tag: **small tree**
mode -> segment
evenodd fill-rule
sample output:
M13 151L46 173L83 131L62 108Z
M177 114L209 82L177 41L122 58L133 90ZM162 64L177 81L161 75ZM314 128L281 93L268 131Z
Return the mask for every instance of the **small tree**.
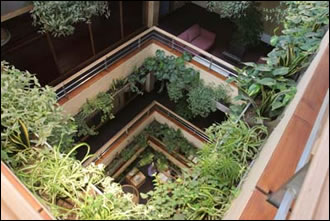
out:
M95 15L99 16L104 15L108 18L110 16L110 12L107 1L33 1L34 7L31 11L31 15L33 19L33 26L40 26L40 33L50 33L55 37L72 35L75 29L73 25L77 23L82 22L91 23L91 17Z
M261 18L262 16L260 12L257 8L258 4L253 1L208 1L207 6L208 10L210 11L219 13L220 18L228 18L237 25L237 30L234 34L233 39L233 44L238 44L245 47L257 45L260 41L260 37L263 31L263 24Z

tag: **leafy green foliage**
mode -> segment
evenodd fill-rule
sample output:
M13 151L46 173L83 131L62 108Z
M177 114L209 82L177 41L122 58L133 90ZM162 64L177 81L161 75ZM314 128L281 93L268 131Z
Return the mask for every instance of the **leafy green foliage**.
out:
M194 117L192 112L188 105L189 105L187 101L183 98L184 99L180 99L177 103L175 107L175 113L176 113L182 117L188 120L192 119Z
M145 153L147 154L143 154L143 155L139 161L138 166L141 167L145 166L153 162L153 161L155 157L154 153L150 152Z
M130 88L132 92L137 93L142 95L143 93L143 91L138 87L141 87L146 81L146 79L147 73L146 73L142 71L140 72L135 66L133 73L128 77L128 81L130 84Z
M87 167L83 167L81 162L70 157L71 153L85 144L81 144L72 148L72 151L68 154L61 154L58 147L51 149L40 147L33 147L20 152L25 155L25 160L21 160L21 164L14 167L14 172L20 179L43 204L47 206L55 217L61 219L72 219L73 216L76 219L129 219L145 217L148 213L148 208L141 205L135 205L132 200L132 196L123 192L119 184L113 182L113 178L105 177L102 164L97 166L92 164ZM93 190L91 185L98 185L103 191L104 195L99 195L93 196L90 194ZM66 200L72 203L73 208L69 209L58 204L58 200ZM88 158L87 155L84 160Z
M103 123L108 120L114 118L114 115L112 114L113 104L113 99L112 94L104 92L100 92L96 97L90 100L86 100L88 101L82 106L80 111L75 117L76 122L78 126L78 131L77 136L95 135L99 133L95 130L96 125L89 126L88 123L88 118L92 115L97 113L100 112L102 113L101 118L101 122L99 123Z
M182 134L181 130L178 129L176 130L170 127L166 124L162 124L156 121L154 121L145 129L144 134L146 135L153 136L158 139L162 141L165 145L167 149L170 153L173 153L178 152L182 154L187 158L191 155L196 155L197 150L196 147L191 144Z
M261 21L262 16L261 12L258 10L257 5L258 4L254 3L246 10L246 16L241 16L241 17L234 20L234 24L235 23L237 27L237 31L233 33L233 40L232 44L238 44L243 46L250 47L256 46L260 44L260 38L263 32L263 24L262 19Z
M177 113L187 119L190 119L199 115L203 117L207 117L209 113L216 110L216 100L225 104L230 104L230 100L228 94L230 88L223 85L220 85L216 87L212 85L206 87L200 78L200 73L192 68L186 67L184 62L192 60L189 54L185 53L180 57L166 56L164 51L160 50L156 50L156 56L147 58L140 68L135 68L134 72L128 78L131 85L131 90L140 94L143 92L136 85L137 83L144 84L147 74L151 73L155 75L156 79L162 82L162 86L159 91L160 93L166 84L168 95L171 101L177 103L176 108L178 112ZM203 100L198 97L201 95L208 100Z
M150 196L147 206L156 208L152 213L153 217L159 219L170 219L175 216L179 216L185 219L221 219L227 210L232 199L236 197L237 191L236 186L245 172L249 164L255 157L259 149L267 135L267 129L263 126L257 126L250 128L246 123L239 121L236 125L233 121L229 120L220 124L216 124L210 127L207 132L213 143L206 144L199 154L199 163L192 167L192 173L185 172L182 177L174 181L163 184L157 181L155 189L147 194Z
M32 134L36 133L39 137L33 137L31 142L35 144L40 145L47 141L52 145L61 142L62 151L67 152L73 143L73 136L76 131L76 126L72 118L64 112L63 108L57 105L56 95L53 89L47 86L45 87L41 87L36 77L28 72L27 71L23 72L3 61L1 64L1 125L3 130L1 133L2 150L6 152L6 148L10 140L9 137L15 135L21 134L20 125L19 120L23 121Z
M266 59L267 64L245 63L246 67L242 69L238 69L239 77L229 79L229 82L234 80L239 88L239 94L238 98L252 102L258 113L261 117L273 119L282 113L285 107L292 99L296 92L296 80L301 72L311 63L311 57L315 54L324 35L326 30L324 28L329 22L329 2L285 2L286 6L285 14L286 16L283 22L284 27L283 34L279 36L276 35L272 37L271 42L275 48L269 53Z
M203 117L207 117L210 113L215 111L217 110L216 106L216 102L219 102L227 104L229 103L230 98L228 95L228 89L224 87L224 86L220 84L220 85L216 87L213 85L205 86L203 81L201 80L198 86L191 89L188 94L188 98L187 100L189 104L189 108L194 116L195 116L199 115Z
M215 12L219 13L220 17L223 18L234 18L234 19L242 17L247 16L247 9L252 5L252 1L208 1L207 4L207 9L213 12Z
M128 160L140 149L147 146L147 137L142 134L140 134L126 147L118 154L116 156L106 168L107 174L111 176L112 175L113 175L120 166Z
M260 41L260 37L263 31L262 15L258 8L258 3L254 1L207 1L207 8L209 11L216 12L220 15L220 18L228 18L232 20L237 26L237 30L233 36L233 44L239 44L243 46L253 46L258 45Z
M108 92L112 94L113 94L121 89L128 83L128 79L126 78L117 78L119 79L114 79L111 84Z
M40 33L51 33L55 37L65 36L72 35L75 29L74 24L81 22L91 23L91 16L99 16L104 15L108 18L110 16L110 12L107 1L33 1L34 6L30 13L33 20L33 26L40 26Z

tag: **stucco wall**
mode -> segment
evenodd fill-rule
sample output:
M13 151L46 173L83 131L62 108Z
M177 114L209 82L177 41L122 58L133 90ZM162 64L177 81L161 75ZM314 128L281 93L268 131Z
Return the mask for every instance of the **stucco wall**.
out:
M153 43L142 50L135 55L128 59L117 67L109 72L94 83L80 92L75 96L66 102L62 105L65 111L71 115L75 115L79 110L81 106L85 103L87 99L91 99L95 97L99 92L103 92L108 90L113 80L116 79L126 77L131 74L135 66L139 67L148 56L154 56L158 49L164 50L167 55L176 55ZM204 80L207 85L211 83L216 85L221 83L229 85L231 96L236 96L238 92L237 88L233 86L228 84L221 79L193 64L189 63L186 66L191 67L200 72L200 77Z

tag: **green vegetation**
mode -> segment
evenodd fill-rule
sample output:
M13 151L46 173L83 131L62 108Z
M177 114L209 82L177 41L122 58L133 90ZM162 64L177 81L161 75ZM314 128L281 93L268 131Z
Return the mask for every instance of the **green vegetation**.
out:
M266 127L262 125L249 126L246 122L229 119L221 124L214 124L206 130L211 142L206 144L202 150L196 153L199 159L198 163L191 168L192 172L184 171L181 178L164 184L157 181L155 189L147 194L149 198L147 205L134 205L131 195L123 193L120 186L109 177L105 177L102 165L83 167L82 163L73 159L72 154L78 148L86 144L80 144L72 148L72 137L76 130L73 119L64 114L62 109L56 105L56 95L50 87L41 87L36 78L29 73L20 71L2 61L1 66L1 156L20 179L51 211L56 218L63 219L182 219L222 219L232 200L236 197L238 191L237 187L251 162L257 155L268 134ZM309 63L316 51L328 23L328 2L296 2L286 2L286 8L283 35L272 37L272 44L276 47L268 56L266 65L247 64L247 67L240 71L239 77L235 80L240 89L239 98L251 101L261 117L276 117L290 101L294 95L295 89L287 90L294 85L299 75ZM190 154L192 148L181 139L179 132L167 128L163 125L152 124L146 131L162 141L172 151L179 151ZM167 67L168 63L159 63L161 70L168 70L167 74L154 72L168 86L171 82L171 78L182 79L180 73L186 72L182 65L182 60L177 60L179 69ZM178 101L188 95L184 92L186 85L171 85L173 92L184 95ZM92 185L96 185L103 191L104 195L93 194ZM146 144L146 136L138 136L136 143ZM47 141L53 145L54 149L46 148L43 144ZM70 206L60 206L60 200L68 202ZM199 74L189 70L188 76ZM235 106L231 108L236 112L240 107ZM126 158L134 152L130 151L126 153ZM171 63L173 58L166 57ZM157 56L163 56L161 51Z
M110 177L105 177L102 165L95 166L93 163L87 167L83 167L81 162L69 157L71 153L84 144L80 144L72 149L69 154L61 154L58 147L50 149L39 147L32 147L14 156L24 155L24 161L21 156L21 165L14 167L14 172L20 179L38 198L43 203L48 207L53 215L60 219L143 219L148 212L148 209L140 205L135 205L131 199L132 195L124 194L120 186L114 182ZM93 195L92 185L96 185L102 190L104 195ZM66 206L59 204L60 201L68 202Z
M262 15L258 8L259 4L255 1L207 1L207 8L212 12L217 12L221 18L227 18L231 20L237 27L237 31L233 35L233 40L231 43L232 45L251 46L257 46L260 42L260 37L263 31Z
M183 155L187 158L191 155L192 155L196 156L197 148L188 141L182 134L181 130L179 129L176 130L170 127L166 124L162 124L156 121L153 121L144 131L142 134L145 136L152 136L158 139L163 142L167 150L172 154L179 153Z
M158 139L163 142L168 152L175 155L179 153L187 158L192 155L193 156L197 156L197 148L190 143L182 134L181 130L178 129L176 130L170 127L166 124L162 124L154 120L150 125L135 138L128 146L124 148L106 168L107 174L111 175L124 163L128 160L140 149L148 146L147 140L148 136L152 136ZM154 156L150 155L151 156L145 158L146 164L147 164L153 160ZM158 163L162 164L163 160Z
M109 92L113 94L121 89L128 83L128 79L126 78L117 78L119 79L115 79L113 80L111 86L110 84Z
M78 131L77 135L78 137L82 136L91 135L97 135L98 133L99 132L95 131L96 126L94 125L90 126L88 125L88 121L98 113L101 113L101 119L100 124L104 123L106 121L114 118L114 115L112 114L113 104L113 98L112 94L104 92L100 92L96 97L92 99L87 101L81 108L78 114L76 115L75 116L75 120L78 126Z
M329 3L317 1L315 2L304 2L285 2L287 7L284 13L286 16L283 22L284 29L281 35L276 35L272 37L271 42L275 48L269 53L266 59L267 64L245 63L247 67L238 70L239 74L238 78L232 78L228 81L235 81L239 89L239 94L238 99L251 101L255 108L259 118L274 119L282 113L285 107L292 99L296 92L296 81L301 73L310 63L313 56L317 52L320 42L326 31L325 27L329 22Z
M173 217L184 219L221 219L229 206L237 191L236 187L251 161L255 156L267 135L267 129L263 126L255 126L251 128L245 123L241 121L236 124L229 120L219 125L214 125L208 129L207 133L213 142L205 145L198 155L199 161L192 169L192 173L184 173L183 177L171 182L165 184L157 183L154 191L148 193L150 198L146 206L155 207L157 211L152 215L158 219L169 219Z
M7 148L10 141L9 139L10 135L21 133L20 132L19 120L23 121L25 125L29 128L30 132L39 135L38 139L32 137L31 142L38 145L44 144L47 140L51 145L55 145L61 142L61 151L68 152L72 146L73 142L73 136L76 131L76 126L72 118L64 112L63 108L57 105L56 95L53 89L47 86L45 87L41 87L36 77L28 72L21 71L10 65L6 62L2 61L1 64L1 129L2 127L1 137L2 155L6 153L11 154Z
M217 110L216 103L217 102L219 102L226 105L230 104L230 98L228 95L228 88L226 88L222 85L220 85L216 87L213 85L207 86L209 85L204 85L203 79L202 81L201 79L198 86L191 89L188 93L188 98L187 100L189 105L189 109L190 109L194 117L198 115L202 116L203 117L207 117L211 112L215 112Z
M166 85L169 99L177 104L177 108L178 114L188 119L190 119L199 115L203 117L207 117L212 112L216 111L216 101L225 103L226 104L230 104L230 98L228 94L230 88L223 85L220 85L216 87L212 85L206 86L200 78L200 73L192 68L187 68L184 62L191 61L191 56L185 52L181 57L166 56L164 51L160 50L156 50L156 56L147 58L140 68L135 68L133 73L129 77L129 81L131 86L131 90L136 93L143 94L141 84L145 83L147 74L151 73L160 81L162 85L159 91L160 93ZM200 98L207 98L206 102Z
M33 19L33 26L40 26L40 33L51 33L55 37L65 36L72 35L75 29L74 25L77 23L82 22L90 23L92 16L99 16L104 15L108 18L110 16L110 12L107 1L33 1L34 8L31 11L31 16Z

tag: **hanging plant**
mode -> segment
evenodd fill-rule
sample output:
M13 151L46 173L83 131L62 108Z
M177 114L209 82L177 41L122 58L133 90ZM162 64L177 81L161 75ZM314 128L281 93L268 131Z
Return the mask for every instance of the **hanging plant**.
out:
M74 24L81 22L91 23L91 16L100 16L105 15L106 19L110 16L110 12L107 1L33 1L34 8L31 11L31 16L33 19L33 26L40 26L39 33L49 33L55 37L66 36L72 35L75 29Z
M108 120L115 118L112 112L112 111L114 107L113 100L114 100L112 94L103 92L100 92L96 97L92 99L87 101L81 108L79 113L74 117L76 122L78 126L78 131L77 135L78 137L82 136L91 135L97 135L98 133L96 130L97 125L92 125L91 128L88 124L88 118L92 116L93 114L101 112L101 117L100 124L102 124Z

